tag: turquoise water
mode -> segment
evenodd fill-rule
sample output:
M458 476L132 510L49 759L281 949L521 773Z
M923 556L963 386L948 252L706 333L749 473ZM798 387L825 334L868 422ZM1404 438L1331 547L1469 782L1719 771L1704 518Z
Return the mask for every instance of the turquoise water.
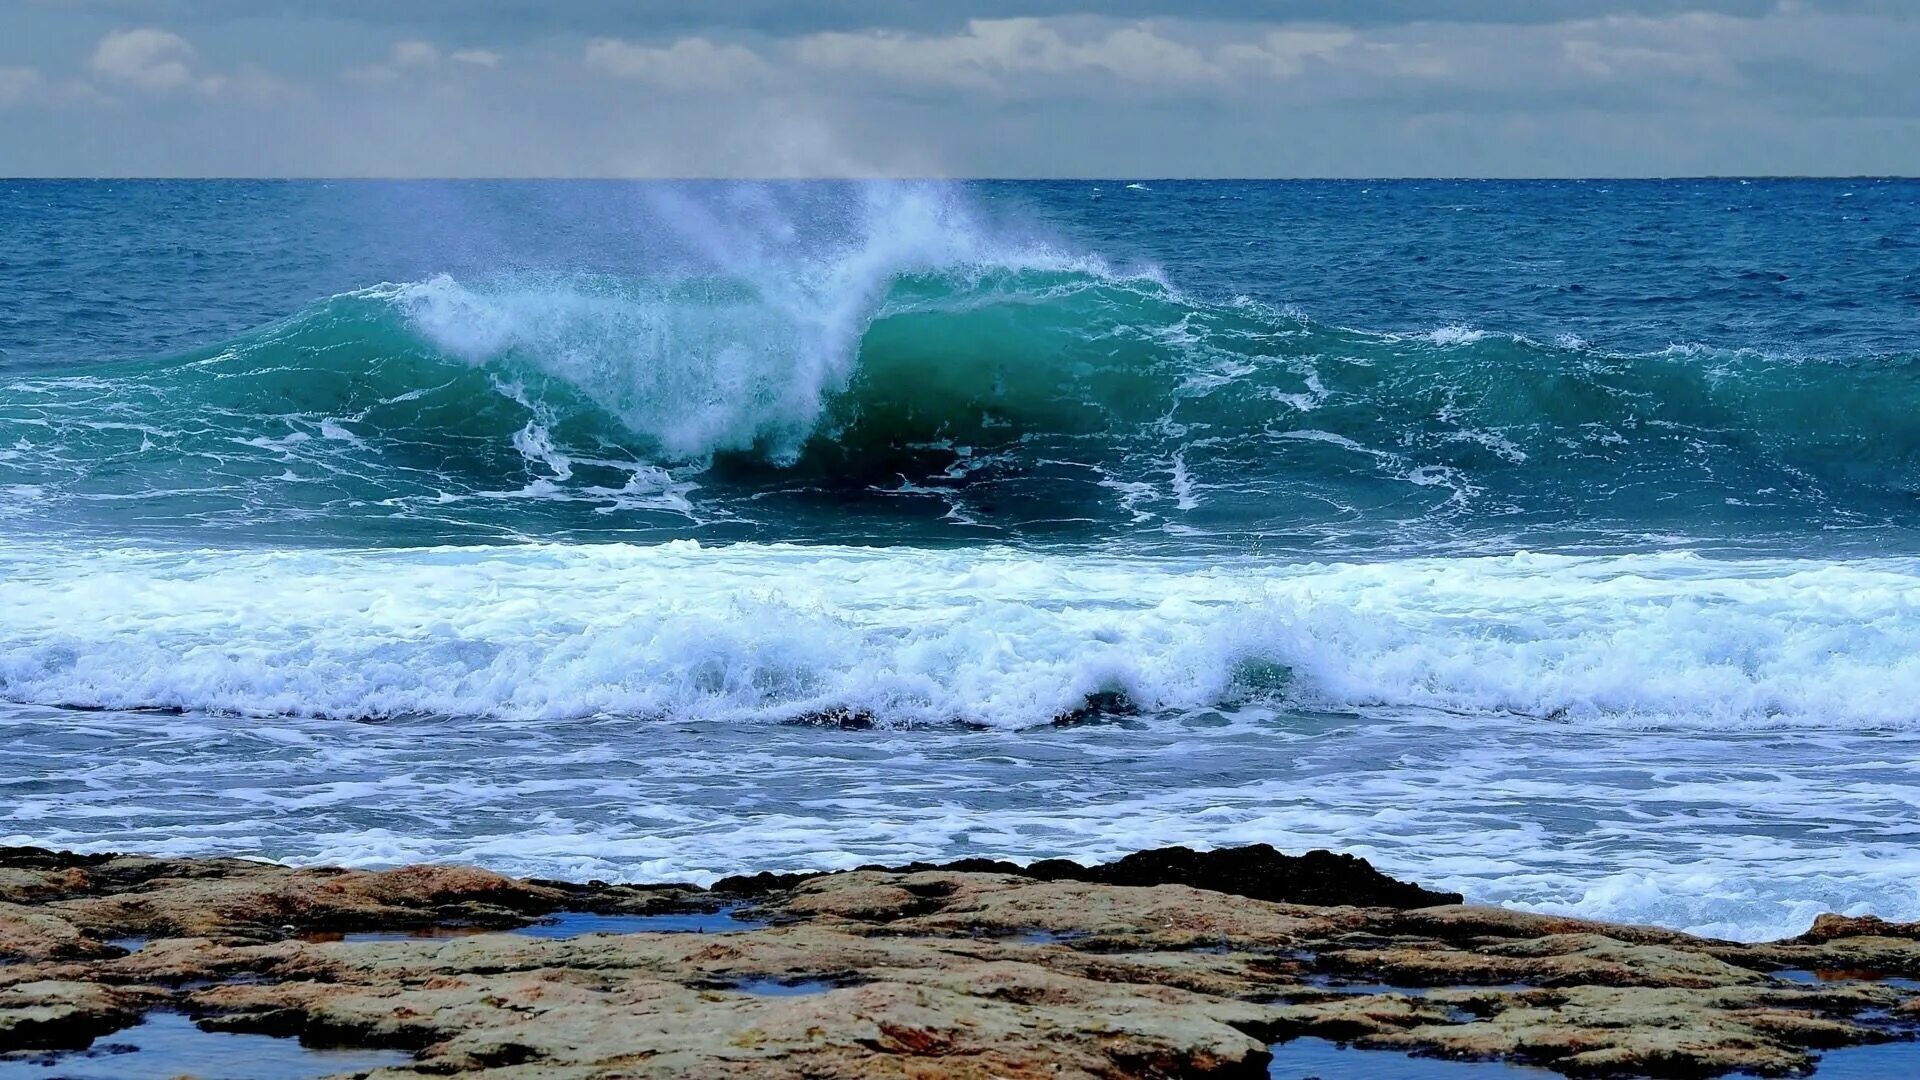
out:
M0 469L16 528L38 534L402 545L542 539L1061 544L1360 555L1553 548L1906 551L1919 445L1907 417L1919 405L1913 184L1863 183L1305 184L878 186L15 184L7 188L5 268L14 301L0 335L9 380L0 396Z
M1863 180L1474 183L495 184L487 183L0 183L0 743L0 841L361 863L460 858L527 874L660 879L974 854L1100 858L1163 842L1333 845L1477 899L1753 937L1796 932L1827 908L1920 918L1914 875L1920 680L1920 427L1920 183Z

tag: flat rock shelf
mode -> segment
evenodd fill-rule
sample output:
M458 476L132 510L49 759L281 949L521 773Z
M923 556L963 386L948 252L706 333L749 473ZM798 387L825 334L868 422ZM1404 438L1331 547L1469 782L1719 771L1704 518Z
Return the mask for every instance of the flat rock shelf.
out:
M260 1076L569 1080L614 1077L1139 1077L1860 1076L1920 1074L1920 925L1825 915L1804 936L1758 945L1479 906L1383 876L1362 860L1318 851L1295 857L1257 846L1206 852L1164 848L1093 868L1053 860L1028 867L985 861L723 879L712 888L520 880L468 867L415 866L383 871L295 868L251 860L179 859L0 848L0 1079L191 1074L221 1080L239 1053Z

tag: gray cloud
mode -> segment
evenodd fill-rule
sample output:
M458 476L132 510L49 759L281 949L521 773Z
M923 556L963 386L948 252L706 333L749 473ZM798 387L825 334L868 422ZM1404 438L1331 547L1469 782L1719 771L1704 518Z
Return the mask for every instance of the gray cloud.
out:
M221 23L244 19L311 19L323 11L328 19L415 30L519 36L546 34L657 36L730 30L782 36L818 31L888 28L930 32L958 28L973 19L1084 16L1124 19L1158 18L1273 23L1316 21L1358 26L1401 25L1420 22L1542 24L1617 15L1664 16L1696 11L1759 18L1780 10L1781 0L1285 0L815 0L806 4L783 0L487 0L330 0L323 6L297 0L25 0L29 3L113 20L170 23ZM1901 14L1912 9L1908 0L1790 0L1790 6L1819 13Z
M1920 9L1888 0L1491 0L1443 5L1402 0L1273 0L1263 3L1117 1L1090 15L1083 2L859 3L706 5L667 0L641 4L336 0L324 9L265 0L28 0L0 10L0 172L33 174L554 175L1511 175L1920 172Z

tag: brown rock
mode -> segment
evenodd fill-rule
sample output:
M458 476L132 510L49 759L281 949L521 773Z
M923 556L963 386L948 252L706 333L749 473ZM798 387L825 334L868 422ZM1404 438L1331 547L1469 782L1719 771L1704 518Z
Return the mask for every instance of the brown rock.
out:
M511 927L557 907L654 912L717 902L696 890L516 881L478 870L425 866L385 872L300 870L241 860L168 860L0 852L0 944L16 962L0 966L0 1049L81 1045L161 1004L190 1009L213 1027L415 1051L417 1062L381 1076L548 1080L624 1077L1123 1077L1261 1075L1267 1041L1307 1033L1352 1040L1364 1048L1530 1061L1573 1075L1708 1076L1739 1069L1768 1074L1804 1069L1818 1049L1884 1038L1902 1018L1920 1018L1915 994L1867 979L1792 986L1768 974L1781 967L1906 964L1920 959L1920 940L1893 923L1830 919L1793 941L1748 946L1659 930L1469 906L1306 905L1158 881L1167 867L1193 869L1185 854L1132 862L1129 885L970 864L970 869L868 870L761 883L755 899L774 926L730 934L616 934L550 941L506 933L370 944L289 939L283 928L394 929L438 923ZM819 983L816 993L771 995L746 992L751 981ZM102 939L140 932L158 939L126 956ZM1256 854L1243 867L1279 866ZM1341 979L1389 984L1343 988Z

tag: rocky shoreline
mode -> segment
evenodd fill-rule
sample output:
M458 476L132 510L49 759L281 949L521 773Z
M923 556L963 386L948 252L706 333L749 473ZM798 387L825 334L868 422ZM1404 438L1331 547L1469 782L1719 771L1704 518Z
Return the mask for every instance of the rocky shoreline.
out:
M1292 857L1259 846L1206 853L1164 848L1094 868L1055 860L1024 867L988 861L724 879L712 888L518 880L474 868L300 869L240 859L171 859L0 848L0 1061L81 1049L161 1013L185 1013L203 1030L298 1037L305 1044L405 1051L369 1076L550 1080L627 1077L1250 1077L1267 1075L1272 1046L1308 1036L1349 1042L1362 1051L1522 1063L1576 1076L1804 1075L1831 1049L1911 1039L1920 1017L1920 925L1825 915L1802 937L1756 945L1480 906L1383 876L1362 860L1320 851Z

